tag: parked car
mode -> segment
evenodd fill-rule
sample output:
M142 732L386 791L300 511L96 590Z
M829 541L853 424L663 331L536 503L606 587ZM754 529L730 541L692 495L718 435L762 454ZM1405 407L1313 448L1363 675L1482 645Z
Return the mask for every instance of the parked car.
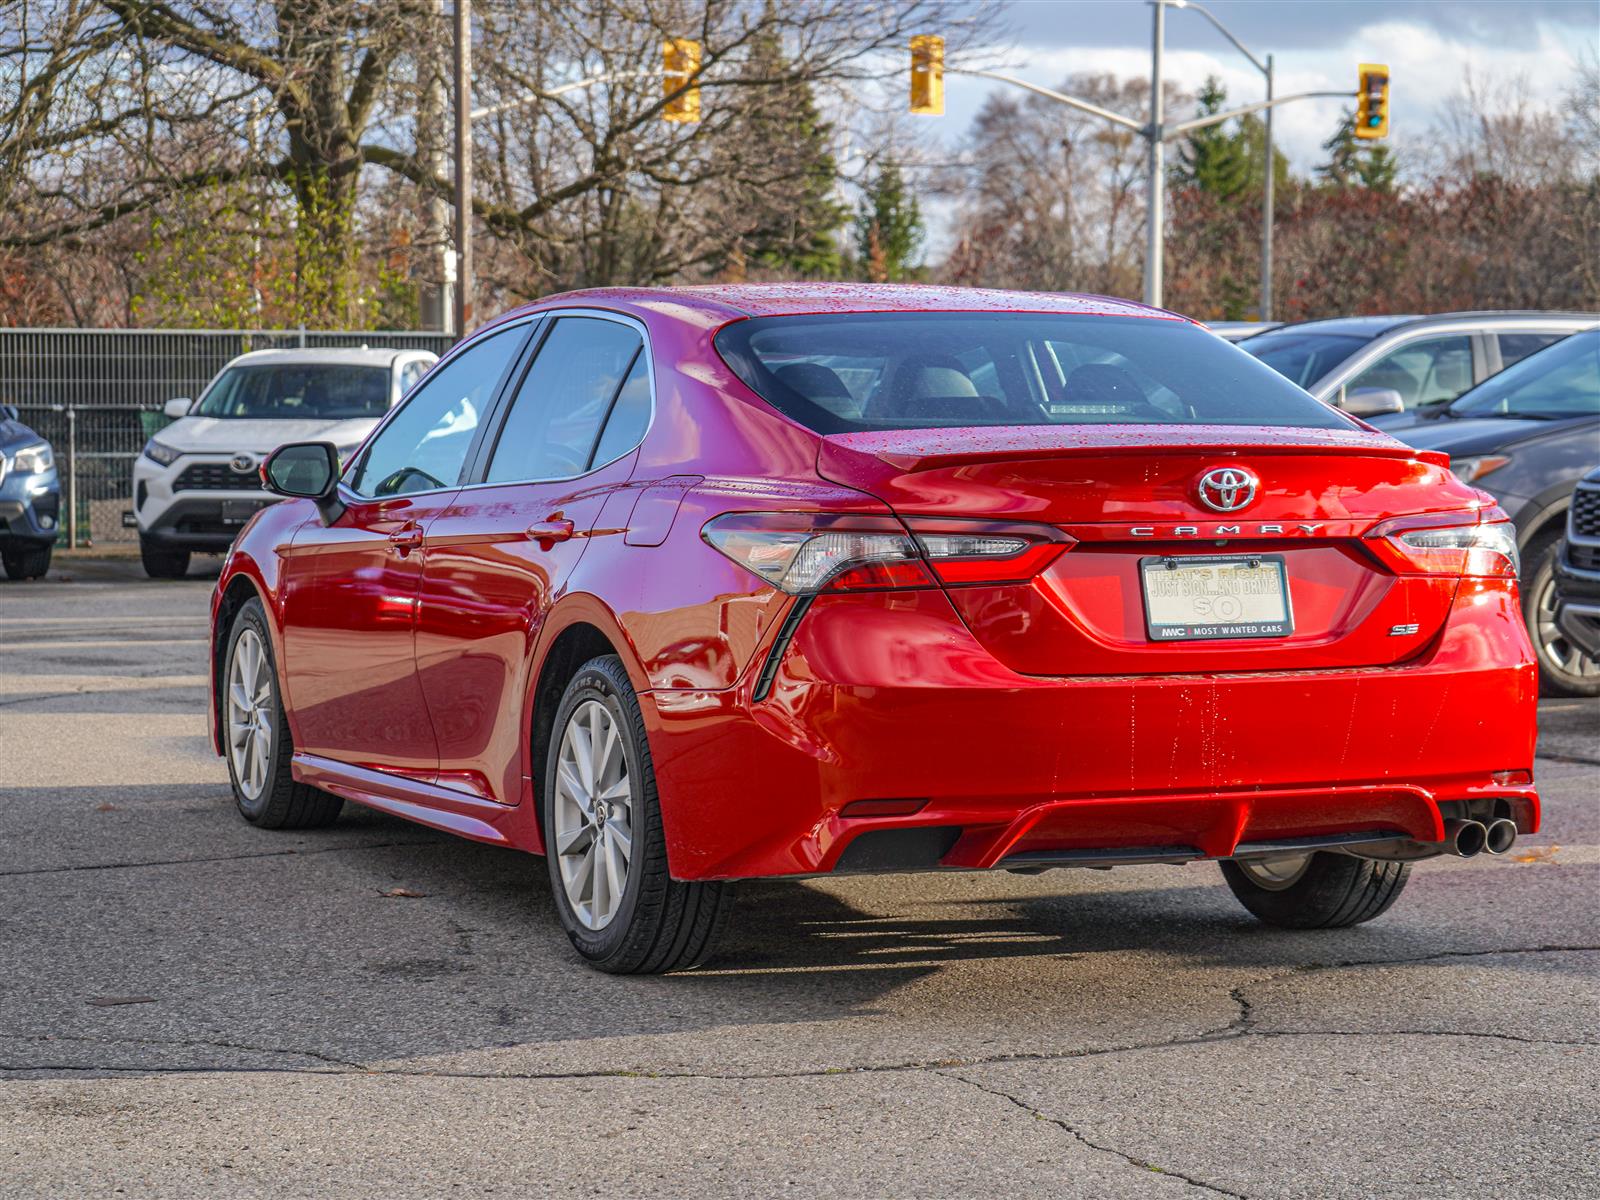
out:
M1600 466L1577 483L1567 515L1566 535L1555 563L1555 623L1576 650L1586 658L1591 675L1600 676Z
M263 490L257 468L266 454L282 443L316 438L330 440L345 454L353 453L382 417L438 358L430 352L417 350L313 349L257 351L232 359L196 400L171 399L164 410L174 420L148 441L133 468L134 508L123 520L137 526L144 569L151 578L182 578L194 552L223 553L251 515L274 499Z
M0 404L0 562L8 579L18 580L42 577L48 572L60 517L60 488L51 445L21 421L17 407Z
M518 310L460 343L344 466L331 442L287 444L268 458L263 474L285 502L258 512L232 547L213 595L211 724L242 817L267 829L327 825L347 799L486 842L546 854L556 913L580 955L607 972L661 971L695 964L708 952L735 879L871 871L1082 866L1212 859L1249 912L1295 929L1354 925L1390 907L1414 858L1504 850L1539 823L1532 768L1536 663L1516 611L1513 528L1444 464L1326 406L1197 324L1114 299L919 287L790 285L575 292Z
M1213 332L1231 342L1237 342L1249 337L1280 327L1283 322L1244 321L1222 321L1206 322L1207 327Z
M1522 601L1525 617L1539 659L1543 690L1556 695L1600 695L1600 668L1574 644L1556 620L1555 568L1575 482L1600 461L1600 330L1578 333L1529 357L1449 403L1415 413L1408 420L1388 427L1387 432L1413 446L1448 452L1456 475L1493 495L1515 523L1521 555Z
M1331 319L1289 324L1239 343L1242 347L1321 399L1384 428L1401 413L1446 403L1504 368L1574 332L1600 324L1596 314L1521 312L1479 312L1416 316L1374 316Z

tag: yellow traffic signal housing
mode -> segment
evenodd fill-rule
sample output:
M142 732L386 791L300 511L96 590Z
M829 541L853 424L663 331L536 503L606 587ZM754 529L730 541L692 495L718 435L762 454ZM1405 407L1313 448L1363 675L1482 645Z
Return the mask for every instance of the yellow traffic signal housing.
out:
M662 115L665 120L679 123L698 122L701 118L701 101L699 84L695 80L700 70L702 61L702 46L697 40L676 38L666 40L663 44L664 95L666 100Z
M911 71L910 112L914 114L942 115L944 111L944 39L937 35L916 35L911 38Z
M1384 64L1359 64L1357 117L1354 132L1358 139L1369 140L1382 139L1389 133L1389 68Z

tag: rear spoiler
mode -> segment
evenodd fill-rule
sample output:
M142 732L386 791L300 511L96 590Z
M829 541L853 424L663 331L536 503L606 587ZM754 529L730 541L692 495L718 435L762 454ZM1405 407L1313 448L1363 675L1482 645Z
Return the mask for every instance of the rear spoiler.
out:
M829 447L873 456L904 474L955 467L968 464L1113 455L1143 455L1166 452L1230 455L1302 455L1352 451L1371 456L1413 460L1442 468L1449 467L1450 457L1443 452L1415 449L1385 435L1359 430L1327 430L1306 437L1303 432L1256 427L1193 427L1176 433L1169 426L1098 426L1064 430L1060 426L897 431L827 435L823 440Z

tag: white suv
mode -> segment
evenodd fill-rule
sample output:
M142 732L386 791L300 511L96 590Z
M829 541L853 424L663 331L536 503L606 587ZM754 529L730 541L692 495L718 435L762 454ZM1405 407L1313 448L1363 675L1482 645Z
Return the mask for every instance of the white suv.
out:
M258 469L261 458L283 443L313 440L332 441L345 457L356 449L384 415L438 358L428 351L357 349L257 351L236 357L212 380L198 400L168 400L164 412L175 420L148 440L133 470L134 508L123 520L138 527L144 569L151 578L176 578L185 575L192 552L223 553L256 510L274 500L261 486Z

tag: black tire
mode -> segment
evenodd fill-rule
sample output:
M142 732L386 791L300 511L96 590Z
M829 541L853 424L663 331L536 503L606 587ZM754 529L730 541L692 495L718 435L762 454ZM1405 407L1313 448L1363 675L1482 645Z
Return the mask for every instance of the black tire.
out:
M236 806L246 821L265 829L295 830L324 827L335 822L343 805L342 799L293 780L291 769L293 743L284 713L266 617L260 599L252 598L240 609L229 630L221 676L221 706L222 740ZM270 747L266 755L263 785L253 799L241 781L231 742L228 693L232 681L234 661L240 642L247 632L252 632L264 653L270 715L268 724Z
M1548 696L1583 697L1600 696L1600 664L1586 656L1555 623L1555 565L1560 551L1562 534L1553 530L1534 539L1525 551L1521 597L1524 618L1538 661L1541 693Z
M1276 886L1264 886L1236 861L1226 860L1220 864L1226 883L1245 908L1263 922L1289 929L1320 929L1343 928L1370 921L1385 912L1400 895L1410 872L1410 863L1369 860L1332 852L1313 852L1299 875Z
M652 761L639 704L624 667L615 655L605 655L586 662L568 684L557 710L543 776L541 804L547 863L557 916L577 952L593 967L612 974L656 974L693 968L706 960L731 904L731 892L721 883L685 883L671 878ZM576 711L588 701L599 701L614 722L632 786L629 801L632 850L621 900L608 924L592 930L578 917L563 882L555 840L555 802L559 755L567 729Z
M190 562L190 552L185 550L174 550L157 546L141 536L140 544L141 560L147 576L153 579L180 579L186 576Z
M0 561L8 578L15 580L41 578L48 572L52 555L53 545L10 549L0 552Z

